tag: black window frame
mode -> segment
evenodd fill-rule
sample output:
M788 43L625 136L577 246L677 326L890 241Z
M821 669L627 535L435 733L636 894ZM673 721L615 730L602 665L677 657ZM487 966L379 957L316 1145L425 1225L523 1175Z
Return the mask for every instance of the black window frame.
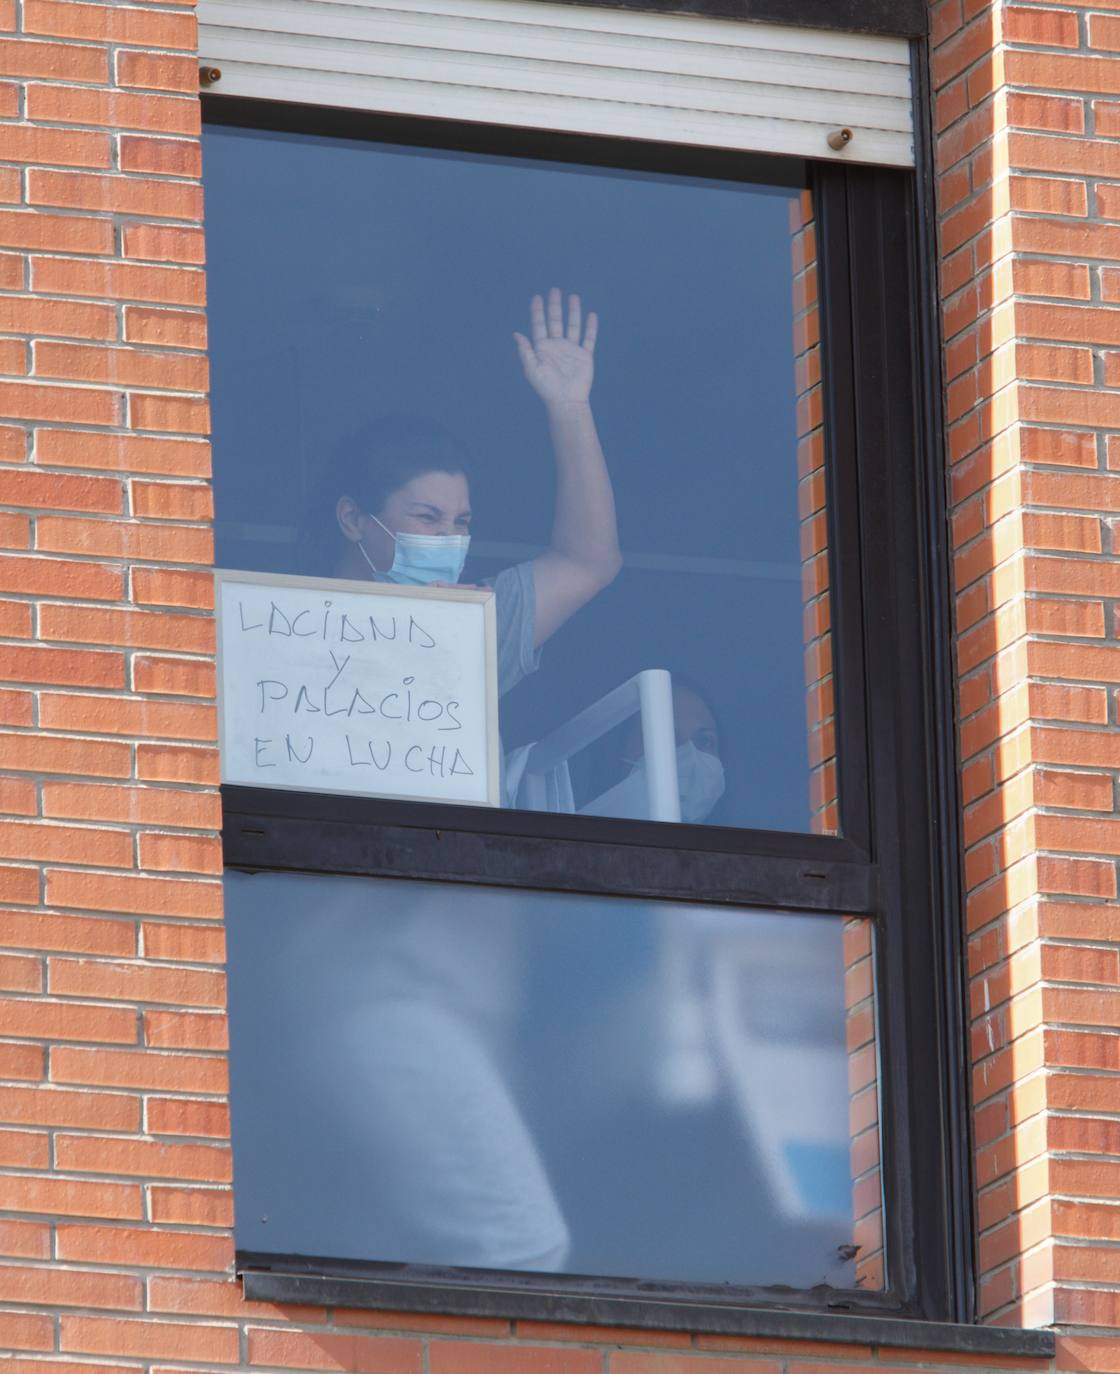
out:
M228 868L400 877L862 916L875 920L881 1074L881 1142L888 1285L882 1292L749 1289L344 1261L238 1251L247 1296L263 1299L735 1333L827 1335L836 1314L844 1312L842 1340L886 1324L894 1344L931 1344L928 1322L972 1322L971 1197L960 971L960 915L945 504L940 471L939 386L928 201L923 178L910 172L833 163L808 164L816 214L825 400L826 467L842 833L835 836L647 823L223 786L224 856ZM780 180L788 159L396 117L209 95L203 99L206 122L716 176L747 176L768 165ZM975 1330L966 1348L1007 1348L1006 1333Z

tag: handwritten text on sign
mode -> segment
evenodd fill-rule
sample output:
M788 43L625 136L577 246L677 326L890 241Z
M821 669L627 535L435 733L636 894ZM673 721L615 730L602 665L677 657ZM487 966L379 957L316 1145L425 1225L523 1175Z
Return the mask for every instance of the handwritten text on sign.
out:
M481 590L427 589L221 571L217 576L220 640L223 781L240 784L497 805L498 785L493 593Z

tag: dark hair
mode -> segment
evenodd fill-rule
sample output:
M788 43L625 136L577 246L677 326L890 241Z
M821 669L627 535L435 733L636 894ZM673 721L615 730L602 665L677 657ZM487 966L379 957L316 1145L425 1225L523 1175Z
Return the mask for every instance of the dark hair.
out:
M467 450L453 434L438 423L414 416L402 414L374 418L346 436L336 449L314 511L308 537L310 559L330 571L333 567L340 536L335 513L339 497L350 496L366 513L379 514L392 494L410 481L429 472L461 474L470 479Z

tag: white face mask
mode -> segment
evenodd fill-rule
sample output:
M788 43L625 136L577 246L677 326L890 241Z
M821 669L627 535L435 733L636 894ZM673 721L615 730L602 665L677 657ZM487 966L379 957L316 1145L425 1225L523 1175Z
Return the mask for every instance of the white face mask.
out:
M370 517L394 540L394 558L392 566L384 573L377 569L360 540L357 547L376 577L384 577L393 582L410 585L426 585L435 582L457 583L465 563L470 542L470 535L456 536L420 535L402 532L394 533L376 516L370 513Z
M699 823L710 814L723 794L726 784L724 769L719 756L700 750L690 739L676 748L682 822ZM644 758L637 761L629 775L581 811L591 814L636 819L649 819L648 788Z

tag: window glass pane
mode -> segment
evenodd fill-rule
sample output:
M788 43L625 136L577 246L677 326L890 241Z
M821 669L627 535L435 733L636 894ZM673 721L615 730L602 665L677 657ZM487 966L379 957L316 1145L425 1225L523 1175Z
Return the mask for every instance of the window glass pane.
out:
M242 1250L332 1258L752 1285L878 1287L882 1281L870 928L863 921L381 879L227 873L237 1242Z
M219 563L230 569L350 580L360 587L462 582L495 590L501 805L785 830L837 829L813 208L794 164L784 184L702 178L211 126L206 135L207 220ZM341 770L337 788L404 796L406 730L380 715L377 702L411 670L381 674L369 645L354 647L341 686L360 688L370 709L342 720L300 697L295 680L258 704L261 738L295 740L279 773L259 764L260 785L330 786L300 767L310 741ZM355 779L341 740L352 723L358 747L393 756L379 777ZM337 665L324 653L310 696L324 689ZM648 672L646 696L627 683Z

